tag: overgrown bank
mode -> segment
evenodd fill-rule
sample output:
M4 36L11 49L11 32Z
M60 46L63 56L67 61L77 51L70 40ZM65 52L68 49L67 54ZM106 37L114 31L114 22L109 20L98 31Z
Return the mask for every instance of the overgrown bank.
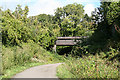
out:
M62 79L64 80L65 77L66 79L69 78L92 78L90 79L97 78L102 78L100 79L108 78L106 79L110 78L108 79L113 78L118 79L119 77L119 66L118 68L119 64L118 64L119 62L117 60L113 62L111 61L106 60L108 59L103 59L98 55L91 55L86 57L85 55L83 58L74 58L70 56L69 56L65 63L66 64L60 65L57 69L57 76Z
M12 77L13 75L26 69L30 67L39 65L46 64L62 62L64 61L64 58L63 57L48 51L47 51L38 45L39 44L34 43L30 42L32 43L23 43L20 48L20 46L11 47L7 47L3 46L2 53L2 65L3 63L2 67L3 69L2 71L4 75L2 76L7 78L9 77Z

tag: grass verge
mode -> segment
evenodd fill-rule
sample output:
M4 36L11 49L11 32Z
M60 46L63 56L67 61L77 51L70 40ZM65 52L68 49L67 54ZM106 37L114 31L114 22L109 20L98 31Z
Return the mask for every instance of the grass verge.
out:
M60 78L117 78L119 77L118 73L119 74L118 68L117 65L118 67L118 62L113 62L115 63L108 61L107 61L104 59L99 58L99 56L92 56L94 55L86 57L85 57L77 59L75 58L69 57L68 61L67 59L65 63L66 64L61 65L57 67L57 76Z

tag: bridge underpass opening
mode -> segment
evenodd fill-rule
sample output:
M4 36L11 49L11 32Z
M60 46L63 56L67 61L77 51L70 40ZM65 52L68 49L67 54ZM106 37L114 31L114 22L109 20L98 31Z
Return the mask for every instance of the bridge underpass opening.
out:
M73 46L56 46L56 53L58 53L60 55L65 55L70 54L73 48Z

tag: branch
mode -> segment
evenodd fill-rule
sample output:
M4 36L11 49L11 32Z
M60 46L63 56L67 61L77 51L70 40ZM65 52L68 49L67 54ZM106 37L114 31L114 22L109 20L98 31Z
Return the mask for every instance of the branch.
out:
M17 18L8 11L8 13L12 18L16 19Z
M114 25L116 31L120 33L120 27L116 25Z

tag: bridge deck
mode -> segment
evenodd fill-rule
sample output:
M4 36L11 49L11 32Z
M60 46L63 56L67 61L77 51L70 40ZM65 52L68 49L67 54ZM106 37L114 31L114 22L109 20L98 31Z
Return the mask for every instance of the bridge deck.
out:
M56 45L61 46L70 46L75 45L80 41L82 40L57 40L56 43Z
M87 38L89 37L87 36L83 36L81 37L57 37L57 39L53 48L55 51L56 53L56 46L72 46L77 45L78 42L80 42L81 44L82 40L80 39Z

